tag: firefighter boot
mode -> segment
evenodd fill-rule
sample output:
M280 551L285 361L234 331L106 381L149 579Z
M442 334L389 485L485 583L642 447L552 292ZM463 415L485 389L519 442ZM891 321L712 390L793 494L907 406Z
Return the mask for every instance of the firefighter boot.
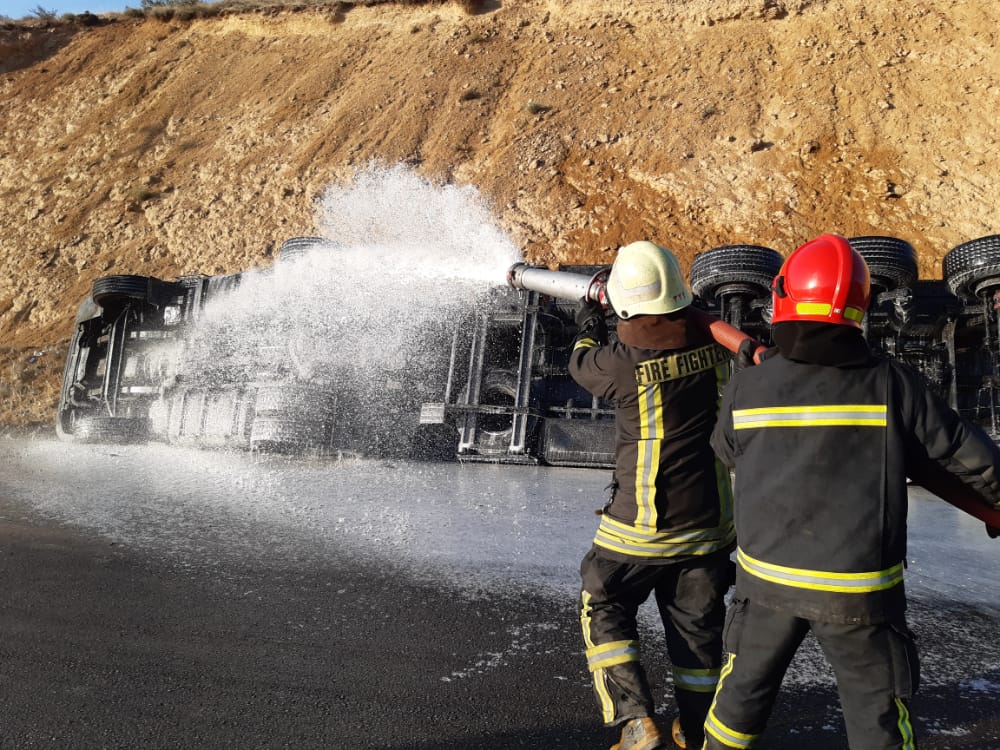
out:
M663 738L653 719L649 717L630 719L623 727L620 741L612 746L610 750L662 750L666 747Z
M688 746L686 743L685 737L681 727L679 718L675 718L672 724L671 731L673 741L680 750L687 750Z

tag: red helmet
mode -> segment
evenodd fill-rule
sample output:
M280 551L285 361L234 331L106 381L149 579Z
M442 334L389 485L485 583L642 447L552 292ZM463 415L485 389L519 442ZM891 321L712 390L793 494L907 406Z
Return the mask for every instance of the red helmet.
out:
M869 270L862 256L852 248L843 236L828 234L809 241L790 254L782 266L772 285L773 297L772 323L791 321L809 321L845 325L859 328L869 303L870 287Z

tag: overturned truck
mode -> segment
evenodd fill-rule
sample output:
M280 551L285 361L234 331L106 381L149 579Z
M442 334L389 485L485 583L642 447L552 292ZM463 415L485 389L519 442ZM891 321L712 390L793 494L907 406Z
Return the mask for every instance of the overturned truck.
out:
M209 309L227 309L239 290L296 266L300 269L337 250L336 244L324 238L298 237L285 241L273 267L222 276L184 276L172 281L126 274L98 278L79 309L66 363L56 423L57 436L68 441L121 443L154 440L175 444L304 455L347 455L602 467L613 464L614 430L613 405L582 390L568 375L567 366L575 332L575 300L546 289L515 288L514 282L488 289L473 304L420 326L421 347L369 368L342 368L316 355L329 347L331 329L357 327L359 320L314 322L315 307L287 305L230 318L216 314L208 326ZM944 256L941 280L918 279L916 250L904 240L877 235L849 239L867 261L872 275L872 302L863 330L873 349L915 368L952 406L1000 440L1000 234L959 244ZM697 306L768 345L771 307L770 285L783 260L777 250L755 245L726 245L698 254L691 265L690 281ZM559 271L575 278L601 278L606 268L572 265ZM277 332L268 339L237 328Z

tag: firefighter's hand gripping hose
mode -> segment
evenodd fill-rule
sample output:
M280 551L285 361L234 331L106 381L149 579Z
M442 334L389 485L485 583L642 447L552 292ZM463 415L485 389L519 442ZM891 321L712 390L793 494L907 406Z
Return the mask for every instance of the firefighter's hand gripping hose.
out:
M989 523L986 523L986 529L987 533L990 538L996 538L1000 537L1000 527L991 526Z
M576 324L580 328L586 328L596 324L599 321L603 321L605 314L604 310L600 304L596 302L582 298L578 301L574 316Z
M767 348L741 330L718 318L693 306L688 308L688 314L693 321L709 333L716 343L736 355L738 364L742 367L751 364L759 364L767 355Z
M736 353L736 366L740 369L749 367L755 364L754 355L756 348L756 342L749 338L741 342Z
M584 338L590 338L600 345L606 344L608 340L608 331L604 309L600 303L586 298L580 298L575 313L575 321L578 327L577 339Z

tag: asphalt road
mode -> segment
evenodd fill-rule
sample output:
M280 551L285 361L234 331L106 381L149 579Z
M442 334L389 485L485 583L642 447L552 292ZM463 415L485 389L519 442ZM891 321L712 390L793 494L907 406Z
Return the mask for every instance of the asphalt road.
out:
M0 532L4 607L0 628L0 731L3 748L397 748L572 748L605 745L604 732L595 728L579 655L572 602L546 602L530 597L492 596L470 599L410 582L392 569L359 569L342 560L309 569L228 566L185 570L78 532L13 519L5 507Z
M6 748L368 748L415 750L608 747L613 737L597 725L580 653L573 602L549 601L526 592L467 597L408 581L405 573L388 569L360 569L343 560L308 569L228 565L224 568L184 569L77 531L38 524L14 509L4 507L0 535L2 546L3 615L0 621L0 746ZM768 733L768 748L834 748L847 746L828 725L836 719L835 696L825 689L786 691ZM936 691L917 700L914 713L940 723L946 717L967 727L960 736L937 735L924 742L925 748L1000 748L1000 705L976 705L960 696ZM979 617L985 641L995 648L997 623ZM654 681L663 685L662 669L655 668Z
M583 657L574 598L535 581L539 561L515 565L506 579L498 579L474 553L488 542L486 534L473 540L464 573L462 556L442 574L402 557L364 552L389 536L365 538L362 547L317 542L318 537L357 535L356 527L339 532L342 509L323 506L331 525L319 525L320 512L304 504L289 516L258 515L269 502L279 509L308 490L279 483L286 473L260 475L252 511L234 501L221 502L222 482L208 482L203 469L197 478L205 490L178 489L172 494L151 486L129 454L108 453L96 458L59 448L58 461L19 446L5 454L0 482L0 748L303 748L407 750L607 749L616 737L600 726ZM911 597L911 625L918 635L928 678L912 708L924 750L998 750L1000 743L1000 613L926 588ZM814 643L795 662L765 738L769 750L832 750L846 747L834 685ZM667 721L673 716L661 639L649 631L644 648L653 683L663 697L659 710ZM86 459L104 471L107 493L59 492L58 484ZM319 476L348 495L347 476L369 485L392 468L353 467L348 473L318 468ZM516 493L545 495L579 474L531 472ZM444 475L467 484L459 501L468 506L470 488L484 486L482 473ZM133 500L113 487L129 486L109 469L128 458L121 475L135 477ZM418 535L391 549L411 550L443 541ZM448 514L424 506L419 513L444 526ZM155 454L149 465L162 467L174 454ZM567 569L576 569L577 558L558 552ZM77 522L53 519L57 505ZM308 471L298 466L287 473L299 482ZM400 514L399 507L386 505L375 515ZM294 531L310 519L316 534ZM514 508L509 498L493 499L498 506ZM525 531L525 550L539 544ZM452 537L468 528L443 529ZM487 508L479 516L501 517Z

